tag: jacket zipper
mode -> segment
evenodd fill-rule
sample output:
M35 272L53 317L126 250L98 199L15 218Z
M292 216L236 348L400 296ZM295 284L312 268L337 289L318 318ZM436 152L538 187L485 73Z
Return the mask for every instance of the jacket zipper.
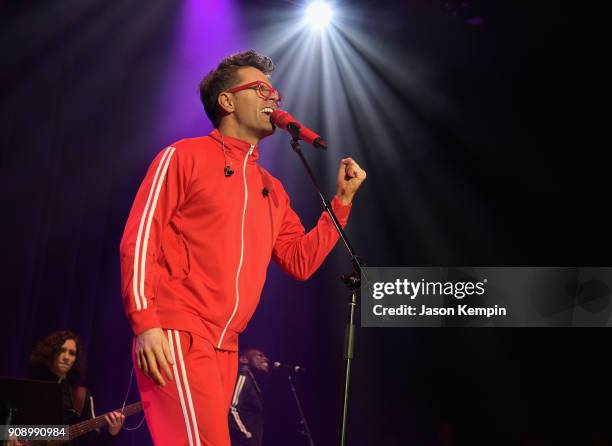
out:
M217 348L220 349L222 344L223 339L226 332L237 311L239 303L239 290L238 286L239 282L239 278L242 266L244 254L244 227L247 203L248 199L248 187L246 179L246 168L248 159L254 150L255 145L251 145L243 162L243 170L244 192L245 190L241 227L241 243L240 258L235 281L235 291L236 299L234 309L222 332L218 343Z

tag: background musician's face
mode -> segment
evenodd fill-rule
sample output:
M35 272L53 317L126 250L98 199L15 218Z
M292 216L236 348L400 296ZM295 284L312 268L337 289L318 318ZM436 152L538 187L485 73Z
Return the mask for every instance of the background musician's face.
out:
M52 367L51 372L61 378L65 378L68 373L76 361L77 349L77 345L75 339L67 339L60 348L54 360Z
M245 356L248 361L249 366L254 369L265 372L269 372L269 360L266 356L262 351L257 349L253 349L246 352Z

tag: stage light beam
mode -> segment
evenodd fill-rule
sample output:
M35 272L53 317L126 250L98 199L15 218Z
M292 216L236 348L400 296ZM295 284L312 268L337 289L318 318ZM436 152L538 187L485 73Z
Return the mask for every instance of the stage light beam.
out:
M306 13L305 18L306 23L316 30L324 30L331 21L333 13L331 6L327 3L323 1L314 1L309 4L306 9Z

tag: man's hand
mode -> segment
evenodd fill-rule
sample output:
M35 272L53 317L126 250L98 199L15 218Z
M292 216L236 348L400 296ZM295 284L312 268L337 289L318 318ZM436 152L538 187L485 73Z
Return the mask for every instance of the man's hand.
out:
M351 157L340 160L340 163L337 180L337 191L336 195L345 206L351 203L355 194L363 182L366 178L367 174Z
M170 365L174 365L170 351L168 342L161 328L152 328L143 332L136 337L135 353L137 361L138 368L142 371L157 384L163 386L166 384L161 374L160 369L164 372L168 379L172 380L172 373L170 369Z
M115 411L105 415L105 419L108 425L108 428L110 435L114 436L118 434L121 429L125 419L125 417L121 412Z

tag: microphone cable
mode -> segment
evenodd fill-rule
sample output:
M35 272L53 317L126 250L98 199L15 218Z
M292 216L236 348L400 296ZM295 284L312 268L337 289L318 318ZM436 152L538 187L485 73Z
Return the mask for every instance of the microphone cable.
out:
M123 414L125 406L131 390L132 384L134 377L134 366L132 363L132 368L130 376L130 379L128 387L123 404L121 408L121 413ZM124 424L121 428L127 431L134 431L139 429L142 425L145 419L144 408L143 410L143 414L142 418L136 427L126 427L125 423L126 423L124 420Z

